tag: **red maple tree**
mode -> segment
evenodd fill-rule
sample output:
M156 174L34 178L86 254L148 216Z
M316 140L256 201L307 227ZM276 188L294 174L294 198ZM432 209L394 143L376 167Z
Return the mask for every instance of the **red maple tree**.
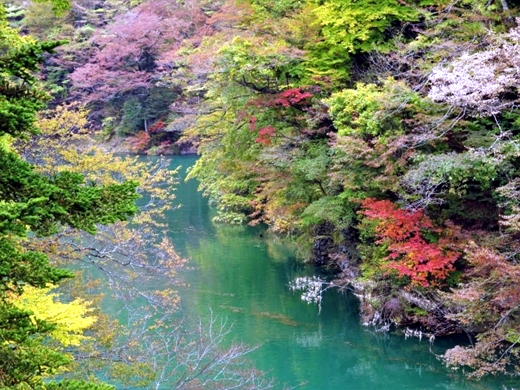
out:
M388 254L385 259L389 261L384 267L396 270L400 276L406 276L410 278L411 284L426 287L443 283L455 269L454 262L461 256L458 251L451 249L453 245L445 236L442 230L434 227L432 221L424 214L423 210L408 211L401 209L395 204L387 200L376 200L372 198L363 200L361 214L369 221L376 221L375 234L377 238L376 244L387 246ZM435 242L425 239L425 233L435 234L438 238Z
M314 94L305 91L301 88L292 88L276 94L270 94L258 97L248 102L245 107L253 107L262 110L257 114L262 115L263 111L270 110L275 110L284 112L288 109L296 109L302 111L310 104L310 100ZM258 136L254 142L266 145L272 145L272 139L277 133L277 129L272 125L263 126L263 127L258 126L258 117L254 115L250 115L248 125L251 132L258 131ZM277 115L280 121L283 121L284 115L280 112ZM292 119L298 118L293 115L285 115Z
M263 128L259 129L258 133L258 137L255 140L255 142L266 145L271 145L272 143L272 139L276 134L276 128L273 126L268 126Z
M252 106L264 108L279 108L283 107L287 108L289 107L300 108L308 106L313 95L312 93L305 91L301 88L292 88L273 95L261 96L250 101L246 106Z

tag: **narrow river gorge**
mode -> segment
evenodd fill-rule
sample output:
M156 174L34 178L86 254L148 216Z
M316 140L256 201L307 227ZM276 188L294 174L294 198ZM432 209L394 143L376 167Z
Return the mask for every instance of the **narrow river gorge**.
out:
M173 156L171 160L171 169L181 165L176 201L180 206L168 214L169 233L179 253L189 260L189 266L179 274L186 286L177 288L181 297L181 309L186 316L209 316L211 312L234 323L231 340L259 347L248 356L254 364L281 383L309 390L348 389L510 389L516 386L496 378L478 381L467 380L460 372L448 369L435 357L452 344L450 340L437 339L431 346L427 339L407 338L397 332L381 333L360 324L356 298L350 294L330 290L325 292L320 313L317 306L303 301L298 293L293 293L288 287L289 282L300 276L312 275L316 272L314 268L298 262L290 248L258 227L217 225L211 222L215 212L197 190L197 182L184 180L186 169L195 162L197 156Z

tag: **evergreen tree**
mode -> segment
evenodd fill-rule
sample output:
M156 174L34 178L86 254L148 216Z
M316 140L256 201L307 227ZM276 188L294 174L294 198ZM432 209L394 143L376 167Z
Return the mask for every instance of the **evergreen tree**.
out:
M44 380L70 361L68 357L44 343L55 326L32 316L32 311L18 309L12 302L12 297L21 295L25 285L42 288L50 283L57 284L60 280L73 276L70 271L53 267L44 253L27 250L24 245L32 237L50 235L57 232L63 224L94 234L97 224L106 224L125 219L137 211L134 201L137 197L134 182L103 186L89 182L80 174L68 172L46 175L41 174L10 149L10 139L23 136L38 131L34 126L36 112L44 106L47 95L40 87L34 75L42 61L42 56L57 46L60 42L38 42L29 37L19 35L17 31L9 27L5 19L5 11L0 4L0 164L2 168L0 174L0 389L110 389L109 385L75 381L49 382Z

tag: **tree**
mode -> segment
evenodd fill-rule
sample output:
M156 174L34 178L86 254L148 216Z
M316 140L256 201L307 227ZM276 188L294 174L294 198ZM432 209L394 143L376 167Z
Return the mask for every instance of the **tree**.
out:
M385 248L388 254L385 258L388 262L383 268L396 270L400 277L408 277L412 285L427 287L445 282L451 273L455 271L454 262L460 257L460 253L450 248L450 241L441 236L433 242L428 242L424 237L425 233L432 235L442 233L434 227L431 220L423 214L423 210L409 211L400 209L393 203L385 200L377 201L371 198L363 200L361 212L368 222L376 222L374 232L377 239L375 243Z
M275 389L276 383L254 368L245 356L256 348L234 343L227 347L224 346L233 326L224 319L210 315L208 320L196 319L192 320L186 319L179 321L167 314L158 316L156 312L153 316L139 316L138 320L131 325L124 354L128 353L137 356L152 367L155 373L147 387L151 389L160 389L165 387L175 389L226 389L235 388L255 390Z
M20 153L32 161L40 172L69 170L80 172L100 185L105 185L138 176L141 181L137 189L146 200L135 217L128 221L100 227L96 235L87 235L75 229L65 229L52 237L33 240L29 245L47 254L56 263L82 262L100 273L104 284L110 286L111 292L103 291L121 304L126 321L115 321L97 309L91 313L98 319L94 327L87 330L81 344L68 346L67 351L75 359L68 365L69 371L60 374L70 380L77 380L93 373L123 387L159 388L170 386L181 389L194 388L216 388L233 384L241 388L262 389L273 388L272 382L246 362L245 357L252 349L236 344L224 348L224 340L232 328L222 319L212 318L209 323L201 321L178 320L178 294L171 289L156 289L149 287L156 284L173 286L177 284L176 270L185 263L174 251L170 241L157 232L165 227L162 221L164 211L174 208L174 172L168 170L164 160L158 158L156 162L139 162L137 158L114 156L97 146L87 127L87 111L80 105L58 107L42 112L38 122L42 134L16 144ZM62 286L62 293L68 300L99 301L94 292L99 291L100 281L96 281L87 272ZM90 292L83 291L86 285Z
M2 96L0 103L0 135L9 134L15 136L23 135L35 131L33 124L35 120L35 112L39 109L43 108L46 95L38 85L32 72L35 72L44 52L52 51L60 42L38 42L31 38L19 36L16 30L9 28L5 19L5 10L2 5L0 16L0 27L2 44L5 49L0 59L0 81Z
M178 49L182 41L188 38L204 23L205 17L193 1L181 3L165 1L143 2L128 11L120 14L101 32L95 33L89 41L97 49L91 54L88 62L77 67L70 76L77 94L85 101L93 106L102 107L114 106L116 111L123 110L116 115L123 118L123 125L127 125L130 117L138 121L138 126L122 129L131 133L142 129L147 131L152 122L161 115L156 112L157 107L166 108L177 94L165 93L167 89L176 90L176 83L169 85L160 81L160 75L173 67L167 55ZM152 96L155 88L159 88L160 92Z
M97 146L87 126L87 112L83 106L74 105L70 106L59 106L54 110L42 111L38 123L41 134L24 141L17 141L16 146L19 153L34 164L40 173L45 175L64 171L82 175L99 187L104 186L119 185L138 177L140 181L136 189L137 193L147 201L139 207L135 215L126 222L120 221L107 226L99 226L95 235L91 234L87 235L73 227L61 229L56 235L32 241L29 245L40 251L44 251L56 263L64 265L71 261L85 262L99 269L109 278L110 284L121 296L131 296L137 294L148 299L152 305L162 303L171 310L176 306L177 298L176 294L159 293L154 291L139 291L135 282L136 278L157 278L159 274L171 279L170 285L175 284L175 270L185 262L175 252L169 239L155 234L155 229L164 228L164 212L174 206L174 194L175 172L168 171L168 161L160 158L153 162L139 162L137 157L116 156Z
M318 1L308 1L305 11L309 15L307 21L315 30L315 36L310 38L304 46L308 53L305 65L315 80L333 89L343 85L349 80L352 67L352 56L361 53L365 53L376 50L381 51L387 51L393 46L390 37L399 34L399 25L418 19L418 12L407 4L396 0L375 1L371 0L357 1L330 0Z
M38 174L31 165L23 161L10 147L7 135L18 137L25 136L36 131L33 124L37 110L43 107L46 96L37 83L34 75L45 51L51 50L59 43L39 43L28 37L20 37L16 31L7 26L4 7L0 6L0 42L5 49L0 56L0 110L2 146L0 153L3 168L0 179L2 189L0 193L0 275L0 383L2 387L17 388L31 387L37 389L53 388L74 389L82 386L86 389L108 388L107 386L75 382L56 384L43 382L43 376L53 374L61 367L69 363L69 358L42 343L54 326L40 319L31 318L31 312L17 308L7 297L23 293L24 285L40 288L72 276L71 272L51 266L45 253L28 249L25 245L33 235L41 236L55 234L63 224L94 233L99 223L109 223L126 218L136 212L134 202L137 197L134 181L104 186L98 186L81 175L66 171L47 175Z
M477 245L474 241L470 241L466 248L467 260L471 265L460 286L451 296L445 296L451 319L458 321L467 333L478 333L474 342L468 346L457 346L446 351L443 357L446 364L452 368L469 367L468 376L475 378L480 378L486 375L510 374L515 376L519 371L519 364L520 352L518 345L520 341L520 319L518 312L520 301L519 281L520 275L520 269L518 265L508 261L502 256L489 248Z
M347 52L354 53L360 51L372 51L377 44L378 50L384 49L386 43L385 31L390 29L393 23L414 20L418 17L416 10L396 0L388 0L381 2L366 0L361 2L351 1L328 0L323 2L319 2L314 12L322 28L322 32L325 42L334 46L338 46Z
M515 105L518 100L517 90L518 86L518 72L517 65L520 60L518 53L520 42L520 28L516 27L505 34L492 36L494 43L485 50L471 54L466 53L446 66L444 65L435 67L429 77L431 85L429 96L434 102L443 102L462 109L473 115L486 116L495 115ZM518 24L520 19L516 19Z
M50 333L51 337L56 340L62 345L66 347L71 345L78 346L86 337L83 333L94 325L98 318L91 315L92 310L89 302L78 299L65 303L59 301L59 294L50 292L55 288L50 287L44 288L36 288L29 286L25 286L22 296L14 295L11 302L18 308L33 313L30 320L35 324L38 320L42 320L54 325L54 329Z

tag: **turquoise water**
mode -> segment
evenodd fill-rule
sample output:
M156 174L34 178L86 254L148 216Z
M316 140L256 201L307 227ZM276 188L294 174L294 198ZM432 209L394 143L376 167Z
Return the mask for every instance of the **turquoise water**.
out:
M502 378L478 382L465 380L460 372L446 369L435 357L452 344L450 340L436 340L432 347L427 340L407 339L397 333L380 333L360 325L356 298L350 294L329 290L324 295L320 314L317 306L302 301L299 295L291 292L287 285L294 277L314 274L314 269L298 262L290 248L258 227L235 227L215 225L211 220L215 213L197 191L197 182L191 181L186 183L182 180L186 169L196 161L196 156L172 156L171 167L182 166L176 200L181 207L169 213L169 232L179 253L188 258L190 267L179 274L188 285L178 289L182 300L182 311L189 316L207 316L210 312L227 318L234 323L232 340L260 346L248 356L259 369L266 371L280 382L306 390L349 389L503 389L520 388L520 380L506 383Z

